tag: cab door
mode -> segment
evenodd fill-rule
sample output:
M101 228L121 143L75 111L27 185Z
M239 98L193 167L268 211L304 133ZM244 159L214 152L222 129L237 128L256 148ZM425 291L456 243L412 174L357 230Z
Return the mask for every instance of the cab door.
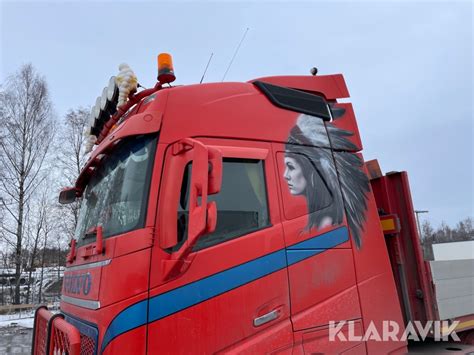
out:
M286 145L274 143L275 156L278 169L278 178L282 201L282 216L287 255L290 290L291 316L296 342L301 343L305 351L312 352L326 351L339 353L359 344L330 342L327 336L331 321L336 322L354 320L360 325L361 314L353 256L353 245L351 240L337 173L332 152L323 122L320 118L303 115L298 120L299 127L320 127L318 140L303 141L300 137L305 133L311 138L313 137L301 128L292 140L292 135ZM321 344L326 344L322 349Z
M290 319L289 296L285 246L278 202L278 192L271 146L267 143L210 139L197 139L207 146L220 151L223 156L222 183L220 193L208 196L208 201L215 201L217 206L217 224L214 232L206 233L199 238L179 272L170 278L164 277L165 271L163 266L170 257L184 245L189 221L188 204L191 177L193 173L193 162L189 161L182 164L168 164L175 158L171 149L166 152L163 176L172 172L168 169L182 169L178 206L170 205L166 208L173 208L174 219L168 222L175 225L177 245L164 250L155 242L152 259L150 294L148 309L148 348L150 352L177 353L212 353L222 351L240 351L258 352L292 347L293 337ZM160 198L169 186L161 185ZM161 226L157 224L157 237L159 241ZM158 211L158 221L162 211Z

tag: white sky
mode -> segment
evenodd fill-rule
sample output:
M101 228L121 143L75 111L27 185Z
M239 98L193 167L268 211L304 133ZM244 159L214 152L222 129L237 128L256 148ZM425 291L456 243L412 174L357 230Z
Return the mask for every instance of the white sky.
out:
M119 63L126 62L135 70L142 85L153 86L156 76L156 55L161 52L172 52L178 85L199 82L210 53L214 54L205 82L220 81L239 41L248 26L249 31L225 81L244 81L267 75L307 75L311 67L316 66L321 74L344 73L363 139L365 160L378 158L383 171L408 170L415 209L429 209L429 214L422 216L437 225L443 220L452 225L464 217L474 216L473 165L473 2L374 2L109 2L25 2L0 0L1 41L0 52L0 82L25 63L31 62L47 79L57 114L62 117L69 108L92 105L111 75L116 74Z

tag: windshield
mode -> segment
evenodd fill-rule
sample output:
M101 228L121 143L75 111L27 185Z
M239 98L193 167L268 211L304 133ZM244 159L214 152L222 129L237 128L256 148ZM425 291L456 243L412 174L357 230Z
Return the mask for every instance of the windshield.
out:
M156 145L156 137L141 136L128 139L122 143L109 155L104 158L101 164L90 180L84 192L75 233L75 237L79 245L89 243L86 234L90 229L101 225L103 229L103 236L107 237L130 231L144 226L148 193L151 176L153 159Z

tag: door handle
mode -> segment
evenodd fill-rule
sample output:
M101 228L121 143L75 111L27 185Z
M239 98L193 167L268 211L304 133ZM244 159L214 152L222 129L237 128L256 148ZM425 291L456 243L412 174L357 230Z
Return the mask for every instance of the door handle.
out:
M254 319L253 323L255 327L257 327L269 322L277 318L278 318L280 311L277 309L266 314L261 316Z

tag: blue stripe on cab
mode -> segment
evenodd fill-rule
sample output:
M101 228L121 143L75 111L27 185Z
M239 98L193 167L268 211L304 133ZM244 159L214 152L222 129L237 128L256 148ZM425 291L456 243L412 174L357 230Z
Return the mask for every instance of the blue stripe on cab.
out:
M326 250L327 249L316 249L306 250L300 249L298 250L287 250L287 255L288 265L292 265L306 259L318 254Z
M103 351L108 344L116 337L128 331L143 325L147 323L147 300L143 300L127 308L117 315L113 320L107 329L103 339L101 347Z
M288 250L307 249L327 249L332 248L349 240L349 235L347 227L342 227L306 240L302 242L292 245L287 248Z
M149 322L155 321L214 297L282 269L286 267L286 261L284 249L272 253L218 273L178 288L156 296L150 299L149 316Z

